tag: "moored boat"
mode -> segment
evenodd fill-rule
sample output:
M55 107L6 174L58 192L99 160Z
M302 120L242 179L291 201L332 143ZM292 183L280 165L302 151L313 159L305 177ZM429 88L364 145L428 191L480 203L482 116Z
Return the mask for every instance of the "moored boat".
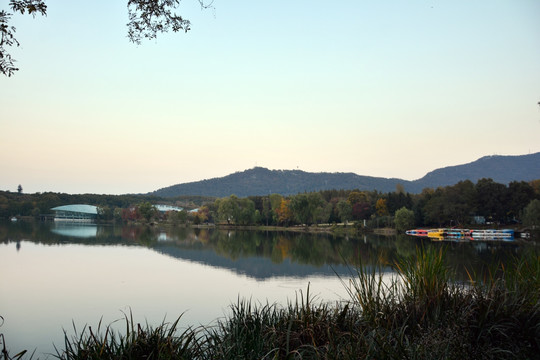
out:
M430 239L441 240L446 239L479 240L512 240L514 237L514 230L510 229L479 229L475 230L456 228L440 228L438 229L415 229L406 231L407 235L423 237L429 237Z
M408 235L417 236L421 236L423 237L428 235L428 232L431 230L423 229L414 229L412 230L407 230L406 233Z
M497 230L495 229L487 229L483 230L473 230L471 234L473 238L513 238L514 236L514 230L508 229Z

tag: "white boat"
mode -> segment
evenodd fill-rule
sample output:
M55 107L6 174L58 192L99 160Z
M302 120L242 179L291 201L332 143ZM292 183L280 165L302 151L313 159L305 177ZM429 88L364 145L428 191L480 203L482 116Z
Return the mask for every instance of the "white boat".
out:
M513 238L514 236L514 230L508 229L497 230L493 229L488 229L484 230L473 230L470 235L474 238Z

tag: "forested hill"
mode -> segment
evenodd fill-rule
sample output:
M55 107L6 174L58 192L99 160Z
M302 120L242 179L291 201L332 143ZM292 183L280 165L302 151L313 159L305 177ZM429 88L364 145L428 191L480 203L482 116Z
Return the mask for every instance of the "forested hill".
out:
M224 197L234 194L239 197L245 197L253 195L265 195L276 193L287 195L330 189L355 189L368 190L377 189L383 192L394 191L397 183L403 183L403 180L381 178L357 175L353 173L311 173L299 170L270 170L259 166L251 169L231 174L221 178L217 178L175 185L157 190L150 194L163 197L174 197L183 194L204 194L209 196Z
M512 181L527 181L540 179L540 153L517 156L487 156L467 164L442 168L430 172L420 179L411 181L394 178L384 178L358 175L353 173L311 173L298 170L274 170L258 167L228 175L223 177L175 185L154 191L151 195L166 197L173 197L183 195L198 195L224 197L234 194L240 197L276 193L287 195L330 189L342 189L377 190L381 192L394 192L397 184L402 184L406 191L413 193L420 193L423 188L453 185L459 181L468 179L474 182L482 178L492 178L495 182L507 184Z
M513 181L527 181L540 179L540 152L534 154L515 156L486 156L467 164L447 167L431 171L422 178L415 181L411 182L410 190L406 187L411 192L421 192L422 188L453 185L462 180L468 179L475 183L482 178L492 178L496 183L507 184Z

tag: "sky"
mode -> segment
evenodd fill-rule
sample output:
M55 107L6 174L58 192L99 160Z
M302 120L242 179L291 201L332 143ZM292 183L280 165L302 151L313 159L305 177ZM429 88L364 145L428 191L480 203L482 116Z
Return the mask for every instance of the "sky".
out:
M189 33L168 33L136 46L127 39L127 0L47 0L47 17L15 15L11 18L21 47L9 50L20 70L13 77L0 77L0 190L16 191L20 183L25 193L46 192L117 194L150 192L166 186L224 176L258 166L274 169L298 169L311 172L351 172L362 175L414 180L437 168L467 163L487 155L519 155L540 152L540 0L419 0L267 1L215 0L211 9L202 9L196 0L182 0L177 12L192 22ZM6 1L0 3L0 9L6 9Z

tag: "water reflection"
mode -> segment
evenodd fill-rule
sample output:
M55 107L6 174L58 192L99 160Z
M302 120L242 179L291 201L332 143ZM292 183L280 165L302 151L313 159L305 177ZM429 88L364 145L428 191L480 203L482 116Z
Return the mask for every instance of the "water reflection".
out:
M7 223L0 224L0 242L17 242L17 249L20 249L20 239L43 244L63 244L72 243L92 245L116 245L144 247L173 258L191 261L219 268L224 268L257 279L265 279L278 276L289 276L304 277L316 274L325 276L350 275L349 265L361 263L365 266L383 264L385 271L391 271L391 266L400 257L415 255L417 247L445 247L448 264L466 279L466 270L478 271L496 262L506 262L510 256L519 256L526 248L516 243L494 242L438 243L406 236L385 236L369 235L358 238L340 237L324 234L292 233L284 232L228 231L209 229L193 229L181 227L117 226L107 226L92 224L25 223L20 222L13 224Z
M96 224L82 223L79 224L55 222L51 228L51 232L60 235L68 237L83 238L93 238L97 237L98 230L98 226Z
M0 277L0 287L3 291L0 300L0 311L6 322L1 330L14 350L38 348L38 353L52 351L51 342L62 345L63 335L62 328L70 330L73 322L81 329L85 324L94 325L101 317L105 325L118 318L119 312L133 310L141 323L159 324L166 315L173 318L186 311L182 318L186 325L206 324L223 315L227 306L241 298L286 304L287 299L293 299L297 290L305 290L309 283L313 293L328 301L346 298L347 294L335 272L346 278L352 274L346 264L374 266L381 260L388 272L395 260L402 256L415 255L417 246L446 248L448 264L460 271L458 276L467 279L465 268L476 271L486 265L499 261L506 262L510 256L519 256L528 248L515 243L431 243L404 236L390 237L372 235L359 238L336 237L327 234L315 235L302 233L228 231L140 226L103 226L65 227L44 223L0 223L0 273L13 275Z

